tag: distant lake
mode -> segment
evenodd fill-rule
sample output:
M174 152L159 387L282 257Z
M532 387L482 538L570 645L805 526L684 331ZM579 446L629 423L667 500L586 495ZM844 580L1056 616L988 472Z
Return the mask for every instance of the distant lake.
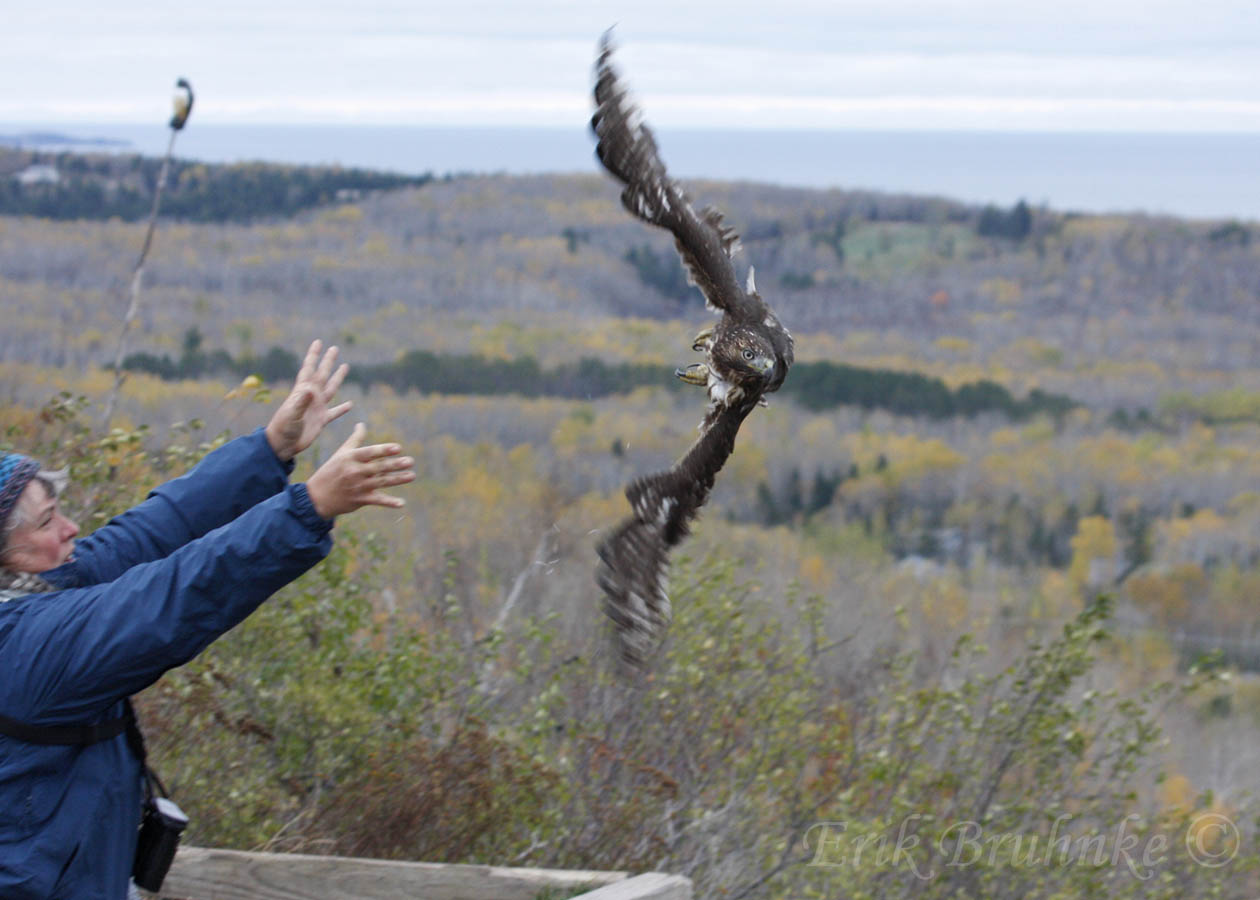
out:
M1020 199L1062 211L1163 213L1191 217L1260 219L1260 134L1217 134L672 130L659 131L658 141L671 172L677 176L750 181L819 188L833 187L940 195L973 202L1009 205ZM592 141L585 129L403 126L199 124L195 118L176 143L177 156L215 162L250 160L372 168L408 173L499 172L509 173L596 172ZM157 156L165 151L167 132L162 126L0 123L0 135L52 130L79 138L126 141L124 149Z

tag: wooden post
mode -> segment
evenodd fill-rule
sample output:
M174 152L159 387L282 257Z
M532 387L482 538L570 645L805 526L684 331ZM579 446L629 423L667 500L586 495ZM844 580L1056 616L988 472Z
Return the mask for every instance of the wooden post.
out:
M612 883L580 895L571 900L692 900L692 885L691 880L683 876L658 873L647 873Z
M182 846L159 895L162 900L338 900L349 897L359 900L534 900L544 894L595 900L691 900L691 882L685 877L652 873L630 878L623 872L567 870L405 862L293 854L256 853Z

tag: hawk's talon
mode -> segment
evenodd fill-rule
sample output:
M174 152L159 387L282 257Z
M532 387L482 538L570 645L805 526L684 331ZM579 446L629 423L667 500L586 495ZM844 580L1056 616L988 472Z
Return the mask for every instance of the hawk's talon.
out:
M711 325L704 328L697 334L693 340L692 349L697 352L702 352L711 348L712 340L715 326Z
M675 374L681 380L689 384L700 386L707 386L709 378L709 370L708 366L702 363L695 363L688 366L684 369L677 369Z

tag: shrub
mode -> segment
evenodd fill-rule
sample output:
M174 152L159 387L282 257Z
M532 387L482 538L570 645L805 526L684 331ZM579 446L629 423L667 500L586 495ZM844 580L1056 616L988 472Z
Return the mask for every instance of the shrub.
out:
M699 897L1244 897L1258 890L1251 827L1209 794L1165 809L1153 797L1159 709L1212 678L1210 673L1123 694L1103 668L1112 604L1102 597L1004 662L966 635L941 665L898 644L860 648L819 596L775 595L740 576L737 561L724 555L676 562L673 596L677 620L647 676L626 680L611 670L597 627L569 642L552 616L488 627L471 616L479 586L456 577L460 561L450 556L441 594L397 605L414 613L389 614L381 597L382 540L356 530L353 519L338 526L334 553L191 663L166 675L139 702L155 765L192 819L188 841L229 847L334 852L465 862L680 872L694 879ZM71 465L81 500L102 512L127 506L153 481L191 462L213 442L147 449L144 429L97 438L81 421L82 403L63 396L27 423L27 447ZM1195 864L1187 846L1234 857L1219 867ZM1241 830L1232 838L1199 816L1228 816Z

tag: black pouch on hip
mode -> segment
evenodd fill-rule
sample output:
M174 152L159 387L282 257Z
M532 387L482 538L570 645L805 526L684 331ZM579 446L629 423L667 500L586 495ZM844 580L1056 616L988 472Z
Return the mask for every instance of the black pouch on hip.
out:
M142 734L135 719L134 708L128 699L125 710L125 717L128 721L126 732L129 745L141 763L145 779L145 799L131 878L139 888L158 893L174 859L181 835L188 823L188 817L168 795L164 786L154 770L147 765L147 752Z
M155 773L147 764L147 753L131 701L127 698L123 716L88 726L34 726L0 714L0 733L29 743L67 746L96 744L125 734L129 746L141 764L144 773L146 794L132 877L138 886L157 893L174 859L180 835L188 823L188 817L166 796L167 792Z
M132 878L137 886L153 892L158 892L174 859L181 835L188 823L188 816L168 797L149 797L145 802L132 873Z

